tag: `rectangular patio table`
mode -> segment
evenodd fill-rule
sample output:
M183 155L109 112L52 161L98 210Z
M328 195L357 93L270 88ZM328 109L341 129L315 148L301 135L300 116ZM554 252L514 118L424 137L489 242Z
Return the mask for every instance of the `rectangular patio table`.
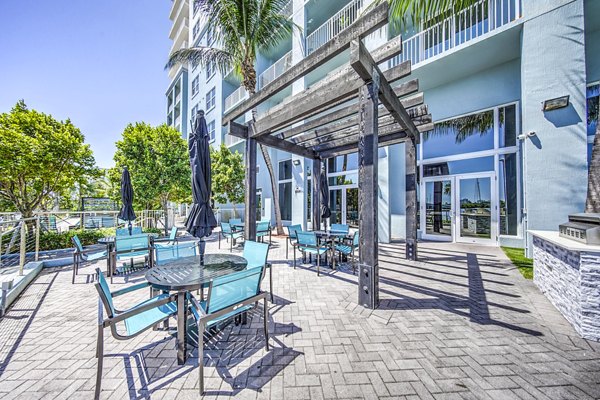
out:
M146 271L146 279L153 289L165 292L176 291L178 295L177 300L177 357L179 365L183 365L187 358L187 328L188 304L187 293L207 286L213 279L246 269L247 265L246 259L240 256L231 254L205 254L202 261L200 256L178 258ZM198 341L202 340L199 334Z

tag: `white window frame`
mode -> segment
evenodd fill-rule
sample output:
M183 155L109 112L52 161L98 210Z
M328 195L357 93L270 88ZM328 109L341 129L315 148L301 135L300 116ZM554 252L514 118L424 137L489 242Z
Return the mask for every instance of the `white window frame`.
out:
M192 79L192 98L194 98L199 92L199 75L196 75L196 77Z
M292 185L292 196L293 194L293 171L292 173L292 177L288 179L280 179L279 172L280 168L279 167L280 163L289 161L292 165L293 168L293 162L291 157L285 159L279 160L277 165L278 167L277 171L278 177L278 182L277 189L279 193L279 185L285 183L291 183ZM281 197L279 196L278 195L279 201L281 201ZM289 220L282 220L287 222L291 220ZM289 199L292 200L294 199Z
M206 68L207 75L206 76L206 82L209 82L213 77L216 73L216 63L213 61L207 63ZM211 67L212 65L212 69Z
M215 120L211 120L207 125L209 136L209 140L210 142L214 142L216 137L216 122ZM212 126L212 131L211 128L211 124Z
M206 108L206 112L208 112L215 108L216 104L216 86L215 86L209 90L206 95L206 102L205 100ZM209 97L211 93L214 93L212 97L212 103L209 107Z

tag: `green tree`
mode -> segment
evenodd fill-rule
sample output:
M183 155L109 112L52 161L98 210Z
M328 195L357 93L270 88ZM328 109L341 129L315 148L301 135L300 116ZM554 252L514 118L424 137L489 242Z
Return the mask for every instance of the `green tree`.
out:
M196 5L205 14L209 29L214 33L215 43L220 47L205 47L201 46L178 50L171 55L166 68L170 68L180 63L198 64L204 67L210 63L215 63L221 72L226 72L231 66L242 79L242 85L251 96L256 92L257 76L255 66L257 52L267 51L290 36L295 26L291 20L283 14L283 10L289 0L194 0ZM259 144L270 178L273 196L277 230L278 234L283 234L283 229L279 204L277 183L271 159L267 149L263 145ZM256 120L257 111L252 110L253 119Z
M126 165L130 172L134 194L134 205L138 208L152 208L159 204L165 213L165 231L168 226L168 205L169 201L180 202L189 202L191 198L191 173L188 154L187 144L176 129L165 124L155 127L142 122L128 125L123 132L122 139L115 143L117 148L114 157L115 167L109 171L109 176L112 183L112 198L119 199L119 184L122 170Z
M211 148L211 155L212 183L213 197L219 204L231 203L233 207L234 215L236 215L236 211L235 204L243 203L245 199L245 188L244 184L245 172L242 154L238 152L233 153L224 143L217 149Z
M10 204L26 218L33 216L33 212L54 197L66 195L77 183L95 177L98 173L92 151L88 145L84 143L84 135L69 120L63 121L56 120L51 116L28 108L22 99L13 108L9 113L0 114L0 200Z

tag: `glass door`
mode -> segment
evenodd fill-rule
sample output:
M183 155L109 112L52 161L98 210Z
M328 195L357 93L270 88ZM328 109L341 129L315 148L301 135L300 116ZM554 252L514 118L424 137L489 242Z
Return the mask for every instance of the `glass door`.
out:
M479 243L488 243L495 242L496 238L496 225L493 183L493 175L479 175L481 176L456 177L457 187L457 204L461 204L457 209L457 214L456 241Z
M421 221L421 226L425 227L423 234L424 239L444 241L451 241L453 237L453 178L446 178L444 179L436 179L424 180L425 200L421 206L425 208L420 214L425 221Z
M345 221L342 223L349 225L350 228L358 228L359 222L358 213L358 205L359 197L358 188L350 188L346 190L345 213Z
M329 220L328 226L335 223L343 223L343 199L344 191L341 189L330 190L330 204L331 216Z

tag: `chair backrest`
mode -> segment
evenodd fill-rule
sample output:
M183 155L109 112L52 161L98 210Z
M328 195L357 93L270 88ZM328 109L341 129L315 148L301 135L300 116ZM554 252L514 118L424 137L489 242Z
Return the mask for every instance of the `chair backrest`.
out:
M212 313L237 304L258 294L260 290L260 284L263 272L263 267L258 267L248 269L230 274L214 279L211 284L207 301L207 312Z
M358 246L359 244L359 231L357 231L354 233L353 240L353 246Z
M116 236L129 236L129 229L130 228L127 227L123 228L117 228L116 231ZM131 234L132 235L137 235L142 234L142 227L132 227Z
M298 224L299 225L291 225L286 227L288 231L288 236L293 239L297 239L296 232L300 231L301 233L302 229L302 226Z
M345 224L331 224L330 231L335 232L349 233L349 226Z
M229 222L230 225L239 224L243 223L241 219L230 219Z
M257 232L268 232L270 223L267 221L260 221L262 222L257 222Z
M266 243L260 243L253 241L245 241L244 244L243 256L247 262L247 268L252 268L265 266L268 257L269 245Z
M309 246L316 247L317 245L317 238L315 233L313 232L304 232L296 231L297 238L299 246Z
M98 279L98 281L95 286L103 303L109 318L113 317L115 314L115 310L112 295L109 289L108 284L104 276L99 268L96 268L96 272Z
M231 229L231 225L228 223L221 222L221 229L222 233L229 234L232 232Z
M125 251L138 250L144 249L149 247L149 239L148 234L137 234L139 235L124 236L120 236L116 237L115 244L115 248L117 252Z
M178 228L174 226L175 227L172 227L169 237L169 240L173 241L175 240L177 236Z
M112 217L108 216L104 216L102 217L101 218L101 226L104 227L114 227L115 223L115 219Z
M81 242L77 235L75 235L72 237L72 241L75 246L76 250L79 252L83 252L83 247Z
M194 241L190 241L188 242L181 242L171 246L166 246L156 247L156 257L155 261L157 265L162 265L170 261L175 260L180 258L197 256L197 243Z

